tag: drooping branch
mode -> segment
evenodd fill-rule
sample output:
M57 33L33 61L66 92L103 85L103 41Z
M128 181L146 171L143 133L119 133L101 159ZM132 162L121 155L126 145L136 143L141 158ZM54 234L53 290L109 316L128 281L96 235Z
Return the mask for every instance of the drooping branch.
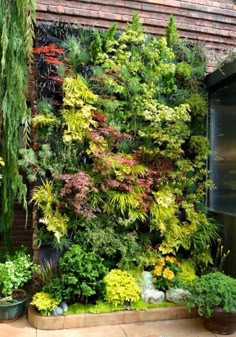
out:
M31 55L34 33L35 9L35 0L24 0L10 1L0 0L0 36L1 40L0 49L0 109L1 113L0 132L1 138L0 149L0 153L5 163L1 187L0 231L3 235L6 246L9 236L9 230L13 220L13 211L15 198L23 202L25 207L27 207L26 198L26 187L19 172L18 162L19 148L19 131L20 125L24 124L28 111L26 100L26 96L28 84L28 66L31 62Z

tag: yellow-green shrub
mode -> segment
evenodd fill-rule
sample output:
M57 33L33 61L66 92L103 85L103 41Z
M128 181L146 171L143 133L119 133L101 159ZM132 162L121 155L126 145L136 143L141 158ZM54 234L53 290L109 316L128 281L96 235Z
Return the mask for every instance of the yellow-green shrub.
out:
M36 306L36 307L40 313L44 316L49 316L52 311L58 306L59 302L50 296L51 295L45 292L37 292L33 297L31 304Z
M137 302L140 298L140 289L135 279L131 274L126 271L124 271L117 269L113 269L107 274L105 278L106 288L106 295L105 299L109 302L115 305L122 305L125 301L132 302Z

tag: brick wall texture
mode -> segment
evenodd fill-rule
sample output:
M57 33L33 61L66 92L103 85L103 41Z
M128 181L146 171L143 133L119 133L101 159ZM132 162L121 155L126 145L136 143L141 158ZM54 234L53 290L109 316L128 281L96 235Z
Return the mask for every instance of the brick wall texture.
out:
M178 29L182 37L184 37L205 42L209 52L216 49L216 53L236 45L236 4L234 0L183 0L181 1L175 0L80 0L38 0L37 5L37 21L57 21L81 24L82 26L100 28L107 28L114 22L118 22L120 28L123 28L130 19L133 11L138 11L145 28L146 32L156 35L161 35L166 27L171 13L175 16ZM212 58L212 53L209 53L208 68L208 72L213 71L214 61Z

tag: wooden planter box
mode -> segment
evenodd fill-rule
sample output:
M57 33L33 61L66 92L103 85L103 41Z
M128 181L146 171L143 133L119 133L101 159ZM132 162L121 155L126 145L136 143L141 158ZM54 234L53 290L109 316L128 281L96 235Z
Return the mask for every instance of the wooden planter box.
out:
M190 312L183 306L179 306L169 307L150 309L143 311L121 311L109 313L99 314L73 314L64 316L62 315L45 317L39 314L31 304L28 308L28 319L30 324L34 327L38 329L45 330L55 330L62 329L79 328L97 326L110 325L123 324L143 322L165 320L170 320L190 318L197 317L197 312L195 311Z

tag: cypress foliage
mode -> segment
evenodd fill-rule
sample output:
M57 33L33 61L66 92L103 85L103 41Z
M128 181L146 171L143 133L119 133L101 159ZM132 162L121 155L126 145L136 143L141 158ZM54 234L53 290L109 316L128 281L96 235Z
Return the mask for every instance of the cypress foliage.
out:
M10 228L13 218L14 201L17 197L19 201L23 201L25 208L27 207L26 200L26 186L23 184L22 177L19 172L18 162L19 146L19 128L24 122L28 113L26 101L26 97L28 82L28 65L31 61L31 53L34 35L35 7L35 0L0 0L0 142L0 155L3 159L5 165L2 170L1 196L0 209L0 233L3 237L5 246L9 245L9 238Z

